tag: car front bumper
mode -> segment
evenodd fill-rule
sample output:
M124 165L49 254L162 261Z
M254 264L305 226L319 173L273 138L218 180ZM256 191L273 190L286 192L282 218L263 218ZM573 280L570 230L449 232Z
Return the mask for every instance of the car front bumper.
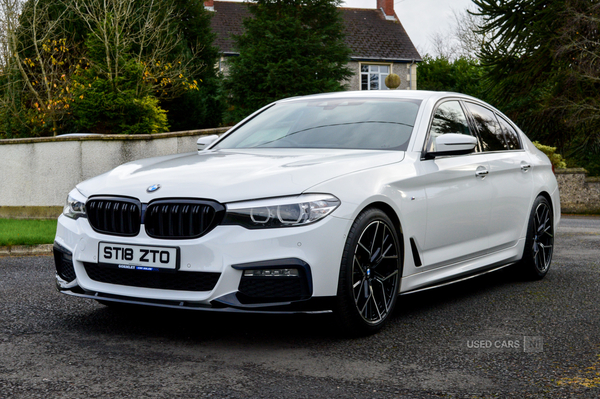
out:
M73 219L60 215L54 249L57 270L56 281L58 290L66 294L103 301L176 308L230 312L237 311L258 313L269 312L315 312L330 311L337 292L340 262L346 235L352 221L331 216L312 225L298 227L251 230L238 226L218 226L206 235L197 239L179 240L156 239L147 236L144 229L134 238L100 234L94 231L85 218ZM178 270L168 273L107 268L98 262L99 256L98 249L101 242L118 244L177 247L180 253ZM300 271L294 281L287 277L254 278L243 275L245 269L272 269L291 268ZM205 284L205 277L214 281ZM192 280L199 280L200 284L194 284Z

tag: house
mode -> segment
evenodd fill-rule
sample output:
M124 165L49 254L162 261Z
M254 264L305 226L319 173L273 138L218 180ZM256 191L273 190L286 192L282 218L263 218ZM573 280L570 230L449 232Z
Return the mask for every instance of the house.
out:
M355 73L348 83L350 90L387 90L384 81L386 76L391 73L399 75L401 79L400 89L417 90L417 65L422 59L399 20L394 10L394 0L377 0L377 9L341 8L343 21L345 25L346 43L352 51L349 66ZM205 8L215 13L211 22L213 31L217 34L215 45L220 49L221 55L219 67L225 74L227 70L226 58L237 55L232 36L243 34L243 20L251 15L247 8L246 4L240 2L208 0L204 2Z

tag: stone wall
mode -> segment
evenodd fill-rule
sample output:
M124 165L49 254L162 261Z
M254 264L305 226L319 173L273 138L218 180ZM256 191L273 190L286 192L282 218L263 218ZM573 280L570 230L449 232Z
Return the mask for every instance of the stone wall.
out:
M587 177L587 170L579 168L572 168L568 169L556 169L556 176L559 186L561 202L561 209L562 213L600 213L600 177Z
M108 171L121 164L139 159L195 151L197 139L201 136L222 133L229 128L224 128L146 135L94 135L0 140L0 158L3 167L0 176L0 217L23 218L29 217L34 218L55 217L59 215L67 194L80 182Z

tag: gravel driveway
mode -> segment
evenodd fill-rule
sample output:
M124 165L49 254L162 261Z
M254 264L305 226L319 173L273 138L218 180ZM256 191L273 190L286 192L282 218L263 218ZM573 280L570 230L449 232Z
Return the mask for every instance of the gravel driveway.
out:
M544 281L523 283L508 269L441 289L404 296L389 325L377 335L358 339L338 336L331 316L259 316L139 309L118 312L96 303L59 294L54 287L52 257L0 257L0 398L193 398L204 397L229 398L435 398L524 397L541 398L600 398L600 218L563 217L557 236L553 266Z

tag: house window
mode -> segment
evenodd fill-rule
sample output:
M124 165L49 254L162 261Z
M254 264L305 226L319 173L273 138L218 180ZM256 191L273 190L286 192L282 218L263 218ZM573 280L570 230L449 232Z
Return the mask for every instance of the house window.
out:
M390 71L390 65L375 65L361 64L361 90L388 90L388 88L385 84L385 78L389 75Z

